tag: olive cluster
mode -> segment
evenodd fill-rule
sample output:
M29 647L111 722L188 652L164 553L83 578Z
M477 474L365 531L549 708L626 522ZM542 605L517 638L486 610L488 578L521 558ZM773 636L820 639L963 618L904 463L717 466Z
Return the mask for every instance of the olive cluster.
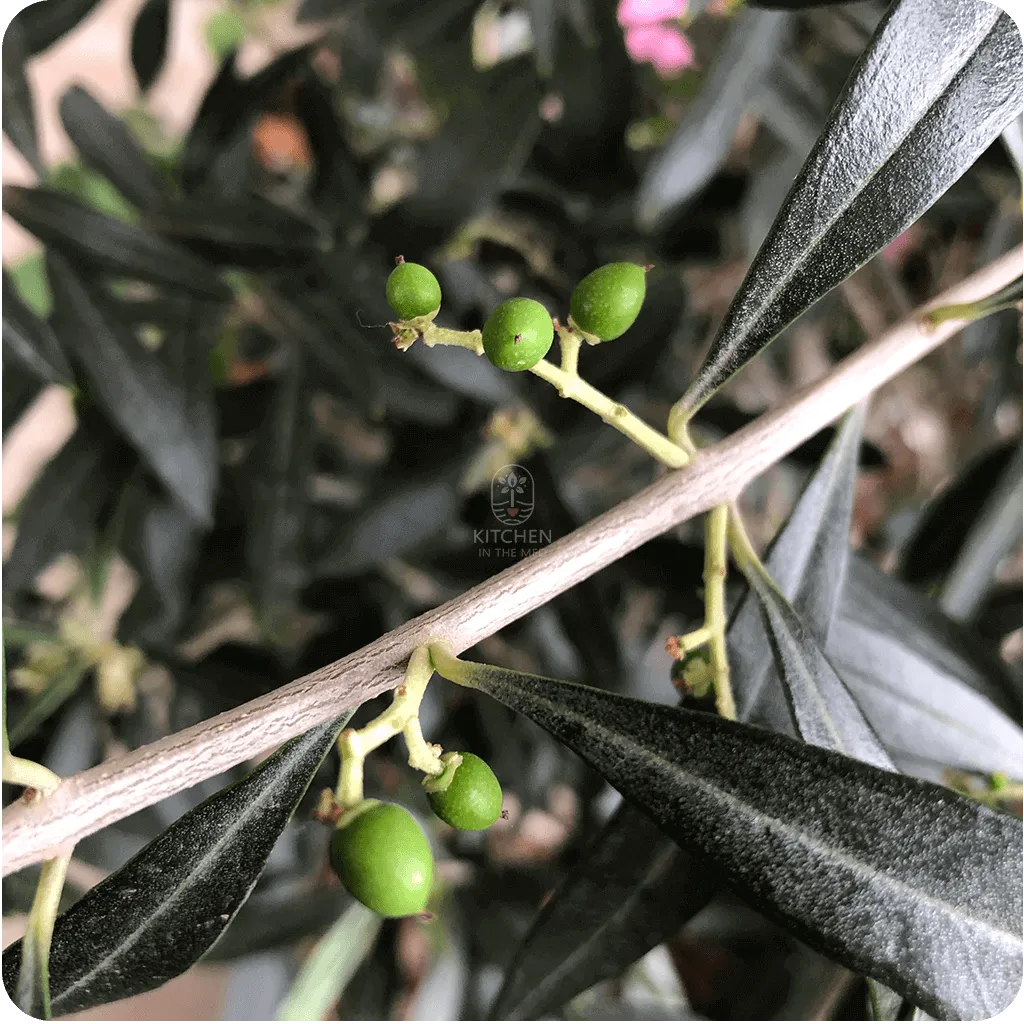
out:
M636 320L645 297L645 268L633 263L617 262L597 268L578 283L571 296L569 327L591 343L613 340L623 334ZM541 303L524 296L504 300L492 311L482 330L482 342L485 355L499 369L515 372L532 369L545 357L553 344L555 327L550 315ZM434 274L424 266L402 260L387 278L386 293L389 304L401 321L413 321L419 318L433 318L440 309L442 291Z
M373 911L385 917L402 917L421 913L425 910L432 886L433 860L429 841L422 828L408 810L396 803L366 799L339 818L331 843L331 861L334 871L352 896ZM427 780L428 799L435 814L452 827L462 830L483 830L493 824L501 814L502 794L499 782L486 762L470 752L456 755L457 765L438 780Z

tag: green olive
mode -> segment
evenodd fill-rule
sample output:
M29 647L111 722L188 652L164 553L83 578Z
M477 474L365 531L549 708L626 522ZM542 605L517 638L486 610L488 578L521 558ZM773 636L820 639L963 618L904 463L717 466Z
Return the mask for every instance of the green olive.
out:
M399 262L389 276L386 285L387 301L400 320L409 320L438 313L442 297L440 286L434 274L426 267L421 264L406 262L399 256Z
M428 839L420 826L406 809L396 804L366 799L341 818L334 833L331 846L331 861L336 874L353 897L373 911L385 917L404 917L424 912L430 894L433 874L433 859Z
M510 371L521 371L531 369L547 354L553 342L554 329L551 317L543 305L529 298L518 297L504 301L495 308L484 325L482 336L484 350L489 360L498 368Z
M485 761L472 753L460 753L462 761L455 770L446 788L442 791L430 792L428 798L432 808L438 817L453 827L463 830L483 830L493 824L501 814L502 804L502 791L496 776Z
M645 269L637 264L621 262L605 265L593 271L577 284L570 299L570 315L573 324L585 333L606 341L618 338L635 322L645 298Z

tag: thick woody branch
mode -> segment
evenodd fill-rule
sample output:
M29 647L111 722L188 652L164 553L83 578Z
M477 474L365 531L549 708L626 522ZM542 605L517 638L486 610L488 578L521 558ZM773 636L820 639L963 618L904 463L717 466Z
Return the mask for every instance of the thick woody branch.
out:
M700 452L690 466L671 473L626 502L459 597L415 619L351 655L242 706L65 780L54 793L33 806L19 801L3 812L3 874L52 856L51 852L227 769L397 685L414 648L432 639L443 639L459 654L650 540L689 518L736 498L745 485L894 376L961 329L966 321L948 321L931 328L921 325L921 309L843 362L827 377L722 442ZM1021 274L1022 251L1019 247L937 298L932 306L974 301L995 291Z

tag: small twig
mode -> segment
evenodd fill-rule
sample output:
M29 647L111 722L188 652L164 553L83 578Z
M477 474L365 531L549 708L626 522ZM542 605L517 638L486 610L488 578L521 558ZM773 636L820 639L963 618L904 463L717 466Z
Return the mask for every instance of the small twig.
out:
M51 796L31 807L18 803L4 810L4 874L46 858L49 853L244 761L258 751L279 744L397 685L412 650L434 637L445 636L455 652L462 652L683 521L733 499L754 478L966 325L960 321L946 321L927 331L919 320L927 310L920 310L844 361L826 378L797 393L786 404L714 446L700 451L688 467L667 475L651 487L459 597L415 619L351 655L253 701L65 780ZM1022 250L1020 246L937 298L932 306L974 301L1013 281L1021 272Z

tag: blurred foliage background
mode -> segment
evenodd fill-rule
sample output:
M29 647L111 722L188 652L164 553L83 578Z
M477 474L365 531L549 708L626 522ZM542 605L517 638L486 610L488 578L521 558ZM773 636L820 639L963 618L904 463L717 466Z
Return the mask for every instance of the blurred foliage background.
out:
M657 425L683 389L884 6L870 1L782 14L696 0L667 29L686 41L688 58L649 63L602 0L301 0L64 2L85 20L48 14L30 7L4 38L5 231L3 425L4 488L4 645L9 670L8 719L14 751L67 775L249 700L344 655L504 568L511 559L481 546L473 531L491 528L490 475L509 462L526 466L536 482L534 525L557 538L651 482L661 472L642 451L529 375L505 375L462 349L392 348L383 285L396 254L430 265L444 287L440 324L470 330L505 296L527 294L564 317L574 282L605 261L653 263L645 309L624 338L583 353L585 377ZM433 921L384 923L335 1008L337 1019L480 1017L532 916L614 808L618 796L538 727L441 684L429 690L422 723L428 737L487 757L505 787L507 818L484 835L456 834L426 815L426 802L395 743L370 759L367 793L402 800L429 823L439 862ZM878 392L868 413L851 544L867 562L941 604L966 542L1020 495L1021 318L1012 310L979 323ZM1020 186L1012 148L1000 141L918 224L794 325L702 409L696 425L707 440L735 430L806 384L915 305L1021 241ZM568 1019L861 1018L864 992L850 977L742 905L722 897L643 961L565 1008ZM664 639L696 625L702 613L699 521L657 540L478 646L477 658L666 702L674 700ZM254 892L208 959L231 967L201 999L229 1019L263 1019L276 1014L310 945L345 910L346 898L326 868L327 831L308 812L337 767L331 755ZM989 696L1020 721L1021 545L1017 527L997 535L985 583L946 605L928 656L943 665L940 637L952 637ZM83 840L68 880L71 899L230 779L222 776ZM828 441L827 431L750 486L741 504L756 541L772 538ZM4 879L4 915L26 911L37 870ZM116 33L118 59L74 87L76 59L88 65ZM906 764L927 777L953 782L939 751ZM15 342L21 329L52 357L34 365ZM46 246L30 252L10 217Z

